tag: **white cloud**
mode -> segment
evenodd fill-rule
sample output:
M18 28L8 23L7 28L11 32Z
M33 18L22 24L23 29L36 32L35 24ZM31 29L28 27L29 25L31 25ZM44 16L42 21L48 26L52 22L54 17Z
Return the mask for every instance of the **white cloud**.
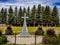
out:
M43 6L49 5L50 7L53 7L54 6L53 3L55 3L55 2L59 2L60 0L8 0L7 2L0 2L0 8L4 7L4 8L9 8L10 4L14 9L16 5L19 8L21 6L21 7L26 7L27 8L29 5L31 9L33 5L36 5L37 6L38 4L41 4ZM60 7L58 7L57 5L58 9L60 10ZM60 12L60 11L59 12Z
M28 2L21 1L21 2L19 1L21 0L17 1L17 3L7 3L9 2L5 3L0 3L0 6L3 7L9 7L11 5L13 8L14 6L21 7L19 6L25 7L29 7L27 6L33 7L31 6L36 5L40 4L44 6L47 5L41 2L43 1L35 1L37 0L33 1L32 0L30 1L26 1ZM20 3L19 4L19 2L20 2Z

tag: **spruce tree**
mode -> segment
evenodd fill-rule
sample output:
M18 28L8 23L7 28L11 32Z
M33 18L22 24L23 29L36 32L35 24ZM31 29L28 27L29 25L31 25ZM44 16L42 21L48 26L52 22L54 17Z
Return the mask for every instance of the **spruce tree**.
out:
M26 12L27 18L28 16L27 21L27 23L30 27L31 20L30 9L29 5Z
M52 11L51 18L51 19L53 22L54 23L57 25L59 25L59 21L58 10L56 6L54 6Z
M2 21L1 15L1 11L0 13L0 25Z
M25 12L26 14L26 8L24 6L23 11L23 17Z
M32 8L31 13L31 20L34 26L35 26L36 22L36 8L35 4Z
M26 13L26 15L30 17L30 7L28 6Z
M22 9L20 6L18 13L18 24L22 24L22 18L21 18L23 14Z
M41 24L40 23L40 21L42 17L40 16L42 16L41 13L42 13L41 10L41 5L39 4L37 8L37 14L36 19L37 17L37 23Z
M45 8L46 7L42 6L41 7L42 14L44 12Z
M41 10L42 14L41 12L42 18L42 26L43 24L43 19L44 21L43 16L43 15L45 8L44 6L41 6Z
M8 8L8 13L9 17L8 22L10 24L12 24L13 20L13 10L11 5L9 9Z
M4 9L2 7L1 12L1 22L3 25L5 16L4 13Z
M38 5L37 10L37 19L39 16L39 20L40 19L41 7L41 5Z
M44 24L47 24L49 20L50 21L51 20L51 16L50 7L48 6L46 6L44 12L43 13L43 17L42 15L44 22Z
M7 23L7 9L5 9L4 14L4 23L8 24Z
M18 16L17 13L18 9L17 11L17 6L15 7L14 16L14 22L13 23L17 25L17 20Z

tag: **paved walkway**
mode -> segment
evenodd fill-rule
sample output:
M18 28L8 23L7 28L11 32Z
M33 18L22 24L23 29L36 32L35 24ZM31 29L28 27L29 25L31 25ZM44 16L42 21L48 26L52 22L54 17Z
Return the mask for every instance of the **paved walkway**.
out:
M35 37L34 36L28 37L24 37L16 36L16 44L26 44L30 45L35 43ZM15 43L15 38L12 34L12 36L7 36L8 42L9 40L8 44L11 43L9 44L14 43ZM37 43L41 43L42 41L42 36L37 36L37 41L36 39Z

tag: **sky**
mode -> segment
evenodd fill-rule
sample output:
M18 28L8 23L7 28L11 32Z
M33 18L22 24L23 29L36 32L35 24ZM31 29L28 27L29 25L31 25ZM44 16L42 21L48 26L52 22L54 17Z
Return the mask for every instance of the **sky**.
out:
M9 6L12 6L14 9L16 5L19 9L20 5L22 8L25 7L27 8L29 5L31 9L33 5L34 5L38 6L36 5L41 4L43 6L49 5L52 9L54 5L55 6L56 5L58 9L59 13L60 11L60 0L0 0L0 8L4 7L5 8L9 8ZM59 14L60 16L60 13Z

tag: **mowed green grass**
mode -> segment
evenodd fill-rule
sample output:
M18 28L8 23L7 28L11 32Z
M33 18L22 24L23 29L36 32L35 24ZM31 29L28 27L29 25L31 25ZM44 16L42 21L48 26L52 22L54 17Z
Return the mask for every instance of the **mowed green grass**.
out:
M22 31L22 27L18 26L12 26L12 29L14 33L21 33ZM32 34L33 33L39 28L37 27L28 27L28 32ZM1 30L4 32L5 31L7 27L5 25L4 27L0 27L0 31ZM55 31L56 30L60 31L60 27L55 27ZM48 27L42 27L44 31L46 31Z

